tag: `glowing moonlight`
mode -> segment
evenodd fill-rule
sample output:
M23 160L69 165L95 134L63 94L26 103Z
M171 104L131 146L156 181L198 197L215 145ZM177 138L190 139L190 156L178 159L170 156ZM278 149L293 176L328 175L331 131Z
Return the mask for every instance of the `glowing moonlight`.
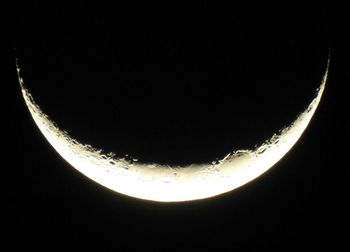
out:
M261 175L281 159L293 146L298 140L308 125L319 103L324 90L328 72L328 64L321 84L316 93L315 97L305 111L300 114L289 126L284 128L259 147L252 150L242 150L234 151L221 160L210 164L194 164L186 167L166 166L155 164L145 164L130 161L112 154L105 154L89 145L81 144L59 128L41 109L35 102L29 91L25 88L23 80L20 75L20 70L17 64L17 70L23 96L26 104L37 126L55 150L69 163L79 171L91 179L114 191L138 198L156 201L185 201L206 198L225 193L243 185Z

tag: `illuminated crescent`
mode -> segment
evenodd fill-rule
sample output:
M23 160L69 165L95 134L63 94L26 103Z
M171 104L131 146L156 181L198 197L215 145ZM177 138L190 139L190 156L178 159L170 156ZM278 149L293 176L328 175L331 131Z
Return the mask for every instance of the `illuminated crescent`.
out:
M155 164L144 164L140 162L116 157L116 155L104 154L102 150L98 150L91 146L82 144L70 136L67 132L63 131L43 112L25 86L20 74L20 70L17 64L17 71L22 93L26 104L36 124L42 133L55 150L70 164L84 175L102 185L114 191L134 197L144 199L156 201L186 201L207 198L227 192L239 187L258 177L269 169L281 159L293 146L298 140L308 125L317 108L324 90L328 72L329 60L321 85L317 90L316 95L309 105L289 126L282 129L259 147L251 150L238 150L228 154L222 160L208 164L195 164L184 167L170 166Z

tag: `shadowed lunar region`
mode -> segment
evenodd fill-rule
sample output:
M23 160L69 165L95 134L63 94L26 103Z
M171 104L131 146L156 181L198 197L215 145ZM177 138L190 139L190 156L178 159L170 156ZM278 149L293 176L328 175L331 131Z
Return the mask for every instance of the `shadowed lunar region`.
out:
M147 200L168 202L196 200L215 196L230 191L245 184L263 174L281 159L293 146L298 140L308 125L317 108L322 96L327 79L329 60L320 86L311 102L305 110L299 114L291 124L283 128L262 144L254 149L236 150L229 153L222 159L207 163L178 166L162 165L155 163L145 164L128 156L121 157L118 153L107 153L90 145L82 144L63 130L45 114L36 102L25 85L20 73L20 68L17 63L17 71L23 97L32 117L40 130L50 144L68 163L87 177L112 190L130 196Z

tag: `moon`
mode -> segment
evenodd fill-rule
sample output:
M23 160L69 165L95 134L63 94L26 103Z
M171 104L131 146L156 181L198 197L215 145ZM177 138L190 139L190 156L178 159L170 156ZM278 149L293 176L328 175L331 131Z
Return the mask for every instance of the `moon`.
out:
M171 202L197 200L215 196L235 189L257 178L277 163L296 143L309 124L319 104L324 91L328 73L329 63L329 58L323 78L315 96L305 110L301 112L291 124L283 128L259 146L253 149L237 150L227 154L223 159L206 164L194 164L186 166L172 166L156 164L145 164L138 161L123 157L119 157L113 153L106 153L89 145L81 143L63 130L44 113L25 86L23 79L20 74L20 68L17 63L17 72L22 94L31 115L40 131L60 156L66 160L70 165L89 178L98 183L112 190L129 196L152 201Z

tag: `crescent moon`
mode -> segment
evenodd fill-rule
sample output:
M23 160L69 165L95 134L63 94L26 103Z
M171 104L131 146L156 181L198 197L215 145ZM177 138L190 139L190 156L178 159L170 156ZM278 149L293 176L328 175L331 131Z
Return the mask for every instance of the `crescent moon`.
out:
M235 189L255 179L275 165L295 144L307 127L319 104L324 90L328 74L329 62L329 57L327 67L320 86L311 102L305 110L299 114L289 126L283 128L269 139L255 149L234 151L226 155L222 160L208 164L195 164L184 167L155 164L144 164L135 160L128 160L124 158L118 158L113 154L106 154L90 145L82 144L57 126L41 109L25 86L17 63L18 77L23 97L33 119L44 136L52 146L70 165L89 178L102 185L114 191L137 198L155 201L170 202L196 200L215 196Z

